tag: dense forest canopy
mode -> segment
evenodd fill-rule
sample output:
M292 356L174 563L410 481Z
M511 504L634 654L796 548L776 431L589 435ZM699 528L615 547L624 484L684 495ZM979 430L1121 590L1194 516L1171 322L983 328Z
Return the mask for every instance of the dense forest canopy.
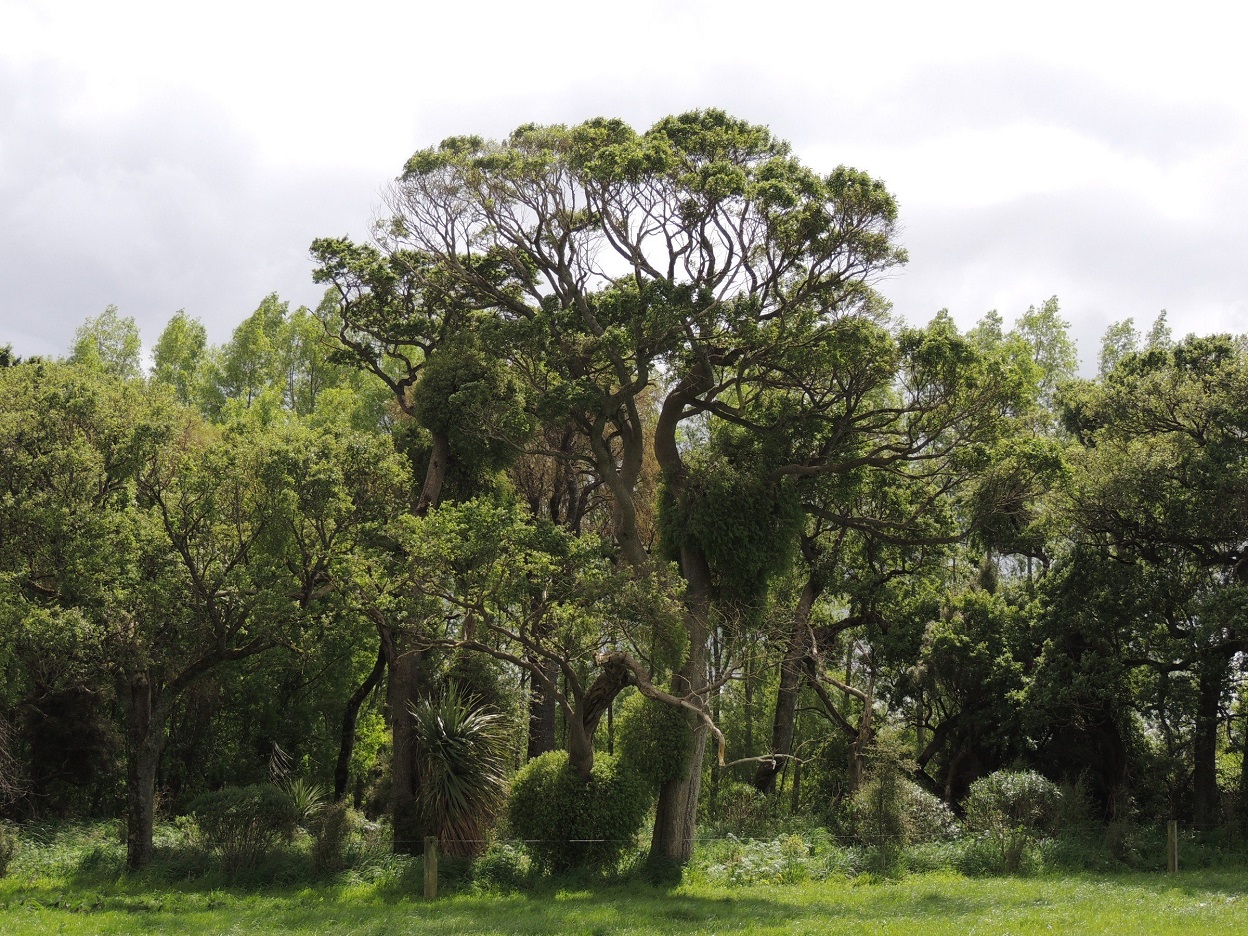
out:
M520 128L502 142L462 136L415 154L391 186L372 242L318 238L311 251L326 297L314 311L268 296L221 347L181 311L168 322L145 369L136 325L114 308L84 322L64 360L26 360L0 349L0 797L12 817L125 814L131 867L149 863L157 807L176 811L202 792L264 780L273 761L392 823L394 848L408 851L426 834L471 853L511 796L511 827L543 842L553 819L568 839L623 841L652 817L655 861L687 861L699 819L749 787L787 809L822 816L867 784L880 763L902 763L911 780L956 808L977 778L1023 766L1086 791L1103 818L1187 816L1206 829L1227 821L1226 797L1248 793L1248 750L1240 694L1248 633L1248 342L1241 335L1171 337L1163 313L1145 336L1127 319L1107 331L1095 379L1083 379L1056 298L1024 311L1010 329L995 311L964 333L944 311L923 326L894 321L876 285L907 258L896 240L898 206L881 182L853 168L815 174L764 128L708 110L664 119L641 133L616 120ZM566 848L534 852L550 868L612 855Z

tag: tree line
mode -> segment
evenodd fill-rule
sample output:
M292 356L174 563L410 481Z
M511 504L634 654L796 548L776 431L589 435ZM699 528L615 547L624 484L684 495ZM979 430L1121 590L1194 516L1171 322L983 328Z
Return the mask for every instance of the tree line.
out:
M458 136L414 155L391 186L371 243L324 237L311 246L323 303L296 310L272 295L219 347L183 312L169 320L144 371L135 323L112 308L83 324L66 359L22 361L6 348L0 361L0 793L13 816L125 814L131 867L151 861L154 816L208 790L262 779L275 750L343 798L390 819L398 850L430 832L430 791L447 779L430 772L429 705L452 697L509 725L489 769L516 774L514 823L601 789L577 808L636 831L643 800L654 820L650 854L657 861L687 861L699 816L747 786L789 809L820 814L861 787L884 752L900 753L913 780L955 806L978 777L1016 765L1083 788L1105 818L1187 818L1212 829L1248 787L1248 748L1240 705L1248 518L1248 346L1242 336L1171 337L1163 313L1145 336L1127 319L1105 333L1098 377L1083 380L1056 298L1027 310L1009 329L995 311L964 333L943 311L922 327L894 320L877 286L907 258L896 242L897 203L881 182L846 166L821 176L769 132L716 110L667 117L641 133L616 120L520 128L504 141ZM619 778L639 772L654 786L648 801Z

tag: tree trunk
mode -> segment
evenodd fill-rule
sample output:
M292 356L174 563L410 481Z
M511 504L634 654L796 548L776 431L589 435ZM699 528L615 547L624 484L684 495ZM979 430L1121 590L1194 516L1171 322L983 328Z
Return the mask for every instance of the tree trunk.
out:
M1193 742L1193 803L1194 823L1197 829L1208 831L1217 827L1220 809L1216 762L1218 720L1224 670L1218 663L1210 661L1200 670L1195 728Z
M652 864L685 863L690 859L695 830L705 748L708 731L704 720L691 711L687 714L693 733L693 740L684 775L663 783L660 788L649 859ZM692 544L686 543L680 549L680 567L686 583L685 618L688 641L688 655L680 671L673 676L672 693L702 707L707 703L703 695L707 685L707 650L711 605L711 575L706 556ZM654 454L666 484L668 495L678 504L684 494L685 468L677 439L678 429L686 414L686 406L697 400L697 393L708 389L712 382L709 372L686 376L664 399L654 433Z
M690 859L695 831L705 749L708 731L704 720L689 712L693 739L687 767L682 776L664 783L660 788L649 860L685 863ZM686 602L687 606L686 623L689 639L688 656L680 672L673 677L672 694L683 697L706 689L707 646L710 605L710 572L704 555L689 546L681 549L682 570L687 583Z
M127 730L127 868L138 871L151 863L153 852L155 779L165 739L165 726L171 706L164 700L154 700L150 680L145 673L129 679L123 688L128 698Z
M1241 713L1241 769L1239 781L1239 795L1238 799L1240 832L1248 832L1248 710Z
M532 679L530 683L529 712L529 728L527 752L527 760L532 760L541 755L555 750L557 746L557 699L553 694L544 691L540 680ZM541 666L552 684L558 679L559 671L557 662L548 660Z
M416 696L421 658L420 651L403 647L406 642L396 634L390 645L388 666L390 675L387 697L391 721L392 746L391 787L390 801L393 839L393 851L397 854L414 853L423 847L423 833L417 818L414 760L414 727L411 708Z
M349 780L350 762L355 742L356 726L359 711L364 701L379 683L385 671L386 663L385 641L382 640L373 669L349 699L346 705L340 735L340 748L335 770L335 780L334 801L338 802L345 797Z
M756 664L754 650L754 644L750 643L746 647L744 653L742 680L744 711L744 752L746 756L754 756L754 734L753 730L754 714Z
M429 465L427 466L424 484L414 512L419 516L423 516L440 501L441 489L447 473L451 455L448 434L435 432L432 436L432 448Z
M566 714L569 761L583 781L589 781L594 763L594 739L597 728L603 716L608 713L614 700L623 689L634 683L632 671L620 660L604 662L593 682L577 696L575 711Z
M774 792L777 778L785 758L793 754L797 704L799 698L803 661L810 649L809 634L809 615L820 590L812 574L803 588L795 614L785 657L782 663L774 718L770 753L781 756L774 762L760 762L753 780L754 786L763 793L770 794Z
M849 756L848 793L852 796L862 785L867 773L865 755L874 737L873 724L873 705L875 674L873 662L869 669L868 686L856 737L849 747Z
M417 815L416 796L414 725L411 710L417 699L422 652L412 646L412 637L396 629L386 628L382 635L388 670L387 697L392 742L390 807L392 824L392 848L395 854L416 853L422 850L424 831ZM433 432L431 453L421 494L412 512L423 518L438 505L451 457L449 438L445 433Z
M723 654L723 647L724 636L719 628L711 628L711 680L717 687L710 700L712 718L717 725L721 724L724 675ZM710 777L710 809L712 815L718 816L719 795L723 771L716 762L712 763Z

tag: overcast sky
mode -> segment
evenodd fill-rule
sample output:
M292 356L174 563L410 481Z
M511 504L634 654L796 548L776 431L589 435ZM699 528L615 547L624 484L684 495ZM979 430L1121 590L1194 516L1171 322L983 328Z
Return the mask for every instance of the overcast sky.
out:
M946 306L965 327L993 308L1007 320L1056 294L1091 368L1106 324L1131 316L1143 330L1164 307L1175 332L1248 331L1248 101L1242 24L1225 3L1190 3L1150 19L1139 4L855 3L632 2L325 3L220 0L197 5L141 0L0 0L0 340L22 355L64 353L78 324L112 304L137 320L149 345L179 308L203 320L218 343L272 291L296 305L317 303L307 248L317 235L366 236L383 188L412 152L459 132L501 137L519 124L620 116L642 130L663 115L712 106L769 127L817 170L850 164L883 180L898 199L910 265L882 285L900 315L919 323Z

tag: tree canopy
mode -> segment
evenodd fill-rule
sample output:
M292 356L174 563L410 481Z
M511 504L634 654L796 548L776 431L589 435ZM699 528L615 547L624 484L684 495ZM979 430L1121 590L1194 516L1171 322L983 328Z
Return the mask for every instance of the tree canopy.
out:
M325 298L312 310L267 295L219 347L185 311L171 316L144 374L138 328L114 307L83 323L65 360L20 360L6 345L0 359L0 807L16 815L125 813L131 866L151 860L157 791L178 809L200 792L263 780L272 758L389 822L395 849L410 850L428 833L470 853L497 811L502 780L515 773L520 801L565 796L575 816L542 806L533 826L564 835L533 852L550 867L619 849L572 848L580 838L630 835L653 808L652 861L687 861L698 822L749 784L774 807L810 813L883 787L891 769L955 806L992 771L1020 764L1087 791L1101 817L1154 816L1181 807L1202 827L1218 826L1229 785L1248 793L1248 743L1240 711L1248 580L1248 340L1226 335L1171 337L1163 312L1145 335L1128 318L1106 330L1096 377L1078 377L1075 347L1055 296L1007 321L995 310L964 332L944 310L922 324L896 320L877 285L904 263L897 202L881 181L853 167L815 172L767 129L710 109L665 118L642 132L609 118L568 126L522 125L504 140L459 136L413 154L390 187L371 242L321 237L310 248ZM479 809L451 802L464 791L479 791Z

